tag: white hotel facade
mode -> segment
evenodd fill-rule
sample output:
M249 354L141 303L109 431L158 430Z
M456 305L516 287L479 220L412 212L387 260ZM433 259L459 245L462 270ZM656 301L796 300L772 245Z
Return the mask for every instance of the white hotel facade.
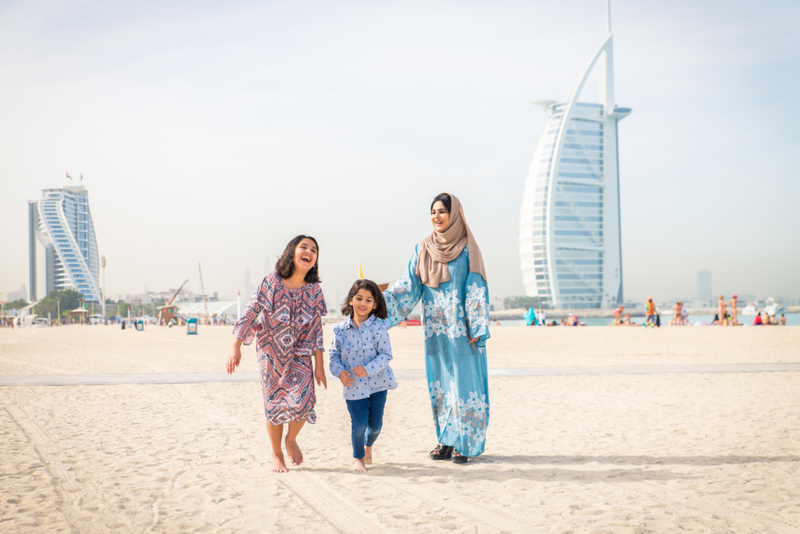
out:
M535 152L523 196L520 226L520 252L523 281L528 296L538 296L555 307L571 309L592 308L608 308L622 302L622 279L617 122L632 112L627 108L618 108L614 101L612 37L609 12L608 36L594 55L565 102L546 101L538 102L548 114L548 120ZM593 69L599 69L599 97L597 102L582 102L578 99Z
M30 291L31 300L37 300L37 276L36 239L45 247L45 273L46 287L42 298L52 291L71 288L81 292L87 302L102 302L99 284L99 272L100 264L96 238L88 200L88 193L83 185L76 185L44 190L42 200L29 202L29 245Z

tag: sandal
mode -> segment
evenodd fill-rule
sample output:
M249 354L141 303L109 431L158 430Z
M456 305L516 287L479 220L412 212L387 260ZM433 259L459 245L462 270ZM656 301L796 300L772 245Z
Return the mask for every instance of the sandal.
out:
M462 455L457 451L454 450L452 454L452 459L453 463L462 464L466 464L468 461L468 457Z
M450 446L446 446L438 444L434 450L430 452L431 459L436 460L446 460L450 459L454 451L454 447Z

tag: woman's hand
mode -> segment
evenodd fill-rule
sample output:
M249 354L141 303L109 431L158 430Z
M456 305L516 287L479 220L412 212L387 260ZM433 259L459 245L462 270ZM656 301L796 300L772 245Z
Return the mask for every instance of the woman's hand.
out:
M240 366L241 356L241 340L236 339L230 350L226 365L227 374L231 375L234 371L236 367Z
M354 382L354 379L351 377L349 372L345 370L344 370L339 373L339 378L343 386L347 387L351 386Z
M474 338L470 338L468 335L468 342L471 347L471 348L475 348L474 342L478 341L479 337Z
M317 385L322 385L327 390L327 381L324 369L324 367L318 364L315 368L314 373Z
M358 366L353 369L354 374L358 377L366 377L367 373L364 367L362 366Z

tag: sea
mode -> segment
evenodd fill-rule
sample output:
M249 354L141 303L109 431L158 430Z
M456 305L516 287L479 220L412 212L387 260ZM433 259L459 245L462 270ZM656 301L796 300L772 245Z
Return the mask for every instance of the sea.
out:
M714 319L714 315L689 315L689 321L692 326L710 326ZM589 318L585 319L581 318L581 321L586 323L586 326L607 326L613 324L613 318ZM800 326L800 314L794 313L786 313L787 326ZM526 326L525 320L519 319L517 320L500 320L500 326ZM739 315L739 322L746 326L751 326L755 316L743 316ZM672 316L661 315L661 326L668 327ZM631 319L634 324L644 324L644 317L634 317ZM554 320L560 323L560 319L547 318L548 323Z

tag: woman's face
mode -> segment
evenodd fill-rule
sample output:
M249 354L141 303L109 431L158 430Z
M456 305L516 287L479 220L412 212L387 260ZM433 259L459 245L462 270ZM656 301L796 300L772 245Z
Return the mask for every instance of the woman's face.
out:
M450 221L450 216L445 207L442 201L437 201L433 206L431 212L431 220L435 231L439 232L443 232L448 228Z
M307 272L315 266L317 259L318 253L316 244L311 240L306 238L301 240L297 246L294 253L294 262L295 268L302 272Z

